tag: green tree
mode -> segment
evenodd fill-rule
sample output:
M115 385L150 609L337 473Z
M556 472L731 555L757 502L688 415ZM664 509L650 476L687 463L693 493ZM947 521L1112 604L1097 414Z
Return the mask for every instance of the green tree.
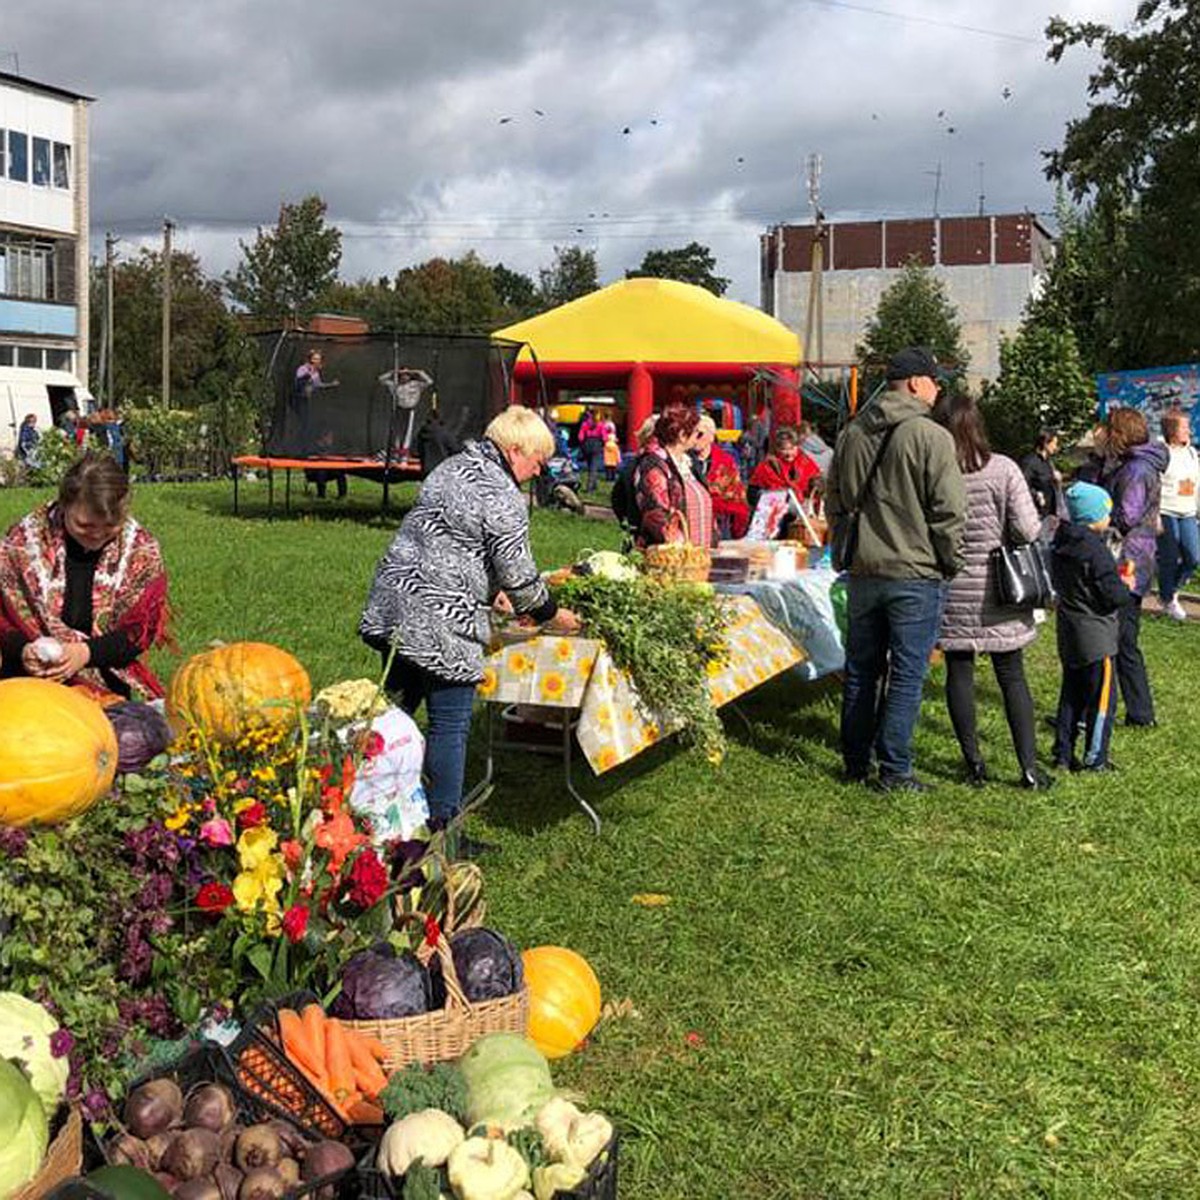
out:
M562 247L554 246L554 261L550 267L541 269L539 273L538 306L543 311L562 305L596 290L600 287L596 251L575 245Z
M647 251L639 268L626 271L626 278L651 277L676 280L703 287L719 296L724 295L731 281L715 274L716 259L708 247L694 241L684 247L664 250L660 249Z
M1067 324L1027 318L1013 338L1002 338L1000 353L1000 373L996 382L985 385L981 406L994 448L1016 458L1029 452L1040 429L1049 428L1058 431L1065 441L1072 441L1087 430L1095 420L1096 396L1093 379L1083 367L1073 329Z
M1195 0L1141 0L1126 33L1095 22L1071 24L1057 17L1047 26L1048 58L1058 63L1069 48L1080 45L1099 49L1102 61L1089 78L1087 114L1068 123L1062 147L1048 154L1047 175L1066 183L1077 201L1089 195L1111 241L1114 319L1108 369L1174 362L1200 358L1200 240L1194 234L1200 223L1200 130L1196 122L1196 96L1200 94L1200 11Z
M882 294L875 313L865 329L863 342L856 347L856 355L863 369L866 382L866 394L870 395L883 379L883 366L889 357L904 347L916 345L927 347L946 368L956 374L964 372L970 357L963 344L956 310L946 294L945 286L930 269L913 259L902 270L900 275Z
M537 301L537 288L533 280L525 274L514 271L499 263L492 267L493 285L497 298L502 310L502 326L524 319L538 312Z
M243 258L237 268L224 278L229 297L253 316L278 320L289 316L304 320L317 311L325 295L336 279L341 259L341 231L325 222L326 204L318 195L311 195L296 204L282 204L276 225L271 230L259 227L253 245L239 241Z

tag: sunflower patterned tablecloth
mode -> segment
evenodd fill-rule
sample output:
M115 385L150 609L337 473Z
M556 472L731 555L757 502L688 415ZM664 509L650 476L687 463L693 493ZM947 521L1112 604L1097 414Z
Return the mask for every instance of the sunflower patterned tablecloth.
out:
M615 667L603 643L597 639L543 635L500 647L486 658L484 679L478 690L480 698L492 703L579 710L577 735L581 750L595 773L601 774L627 761L671 732L642 710L630 678ZM767 619L750 596L729 597L731 619L727 631L728 654L710 668L709 689L714 704L719 708L805 659L805 654L785 632Z

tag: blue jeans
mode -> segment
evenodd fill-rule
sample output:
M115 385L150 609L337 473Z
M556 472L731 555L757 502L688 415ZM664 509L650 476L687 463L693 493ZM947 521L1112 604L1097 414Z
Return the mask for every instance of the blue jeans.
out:
M919 713L929 658L937 639L946 588L942 581L850 577L848 587L848 624L841 724L842 751L847 774L865 778L874 751L882 780L898 780L913 776L911 743Z
M1161 514L1162 531L1157 540L1157 559L1160 596L1164 604L1169 603L1175 596L1179 588L1186 584L1200 561L1200 523L1195 516L1180 516Z
M412 716L424 701L427 713L424 771L431 820L443 824L457 816L462 806L467 751L476 685L446 680L429 672L417 664L397 656L392 661L385 685L387 691L399 694L401 708ZM386 665L388 653L381 649L381 654Z

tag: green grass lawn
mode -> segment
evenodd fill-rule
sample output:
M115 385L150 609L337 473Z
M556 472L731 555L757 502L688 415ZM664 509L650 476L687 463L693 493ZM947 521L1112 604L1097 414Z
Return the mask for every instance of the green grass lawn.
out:
M746 702L751 729L730 722L731 751L720 770L667 745L587 787L606 823L599 839L573 806L551 761L512 754L502 759L498 786L476 828L503 849L486 868L491 919L521 944L565 943L590 958L610 1000L630 999L636 1014L603 1023L585 1052L556 1065L556 1077L615 1115L625 1131L621 1195L632 1200L700 1200L864 1197L1162 1197L1200 1194L1200 838L1196 628L1147 618L1143 637L1162 727L1142 733L1118 729L1112 753L1121 771L1099 778L1062 776L1052 792L1032 795L1000 782L977 792L957 782L958 754L934 671L918 735L918 765L939 786L931 796L885 797L837 782L836 687L775 680ZM141 486L135 512L161 539L171 575L179 641L186 653L214 638L271 640L296 652L319 685L376 667L353 633L370 575L399 515L379 516L377 489L353 480L350 506L307 500L289 521L230 516L230 490L220 485ZM534 545L543 567L563 562L579 548L615 546L615 525L537 512ZM1015 781L1017 772L995 685L984 669L980 705L981 740L995 777ZM1030 651L1031 680L1041 714L1051 711L1058 688L1051 626ZM21 515L36 494L0 491L0 524ZM641 908L630 897L653 891L671 897L665 907ZM258 514L266 488L249 487L246 510Z

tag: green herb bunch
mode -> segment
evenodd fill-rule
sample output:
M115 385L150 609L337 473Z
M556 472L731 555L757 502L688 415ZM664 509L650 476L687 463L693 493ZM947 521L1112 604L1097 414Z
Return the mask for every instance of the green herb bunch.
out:
M708 693L709 666L724 656L727 617L721 602L705 585L665 584L642 576L634 580L616 580L597 575L576 575L553 588L556 600L581 616L586 634L603 641L616 666L629 674L645 712L666 729L681 725L681 736L717 764L725 752L724 730Z

